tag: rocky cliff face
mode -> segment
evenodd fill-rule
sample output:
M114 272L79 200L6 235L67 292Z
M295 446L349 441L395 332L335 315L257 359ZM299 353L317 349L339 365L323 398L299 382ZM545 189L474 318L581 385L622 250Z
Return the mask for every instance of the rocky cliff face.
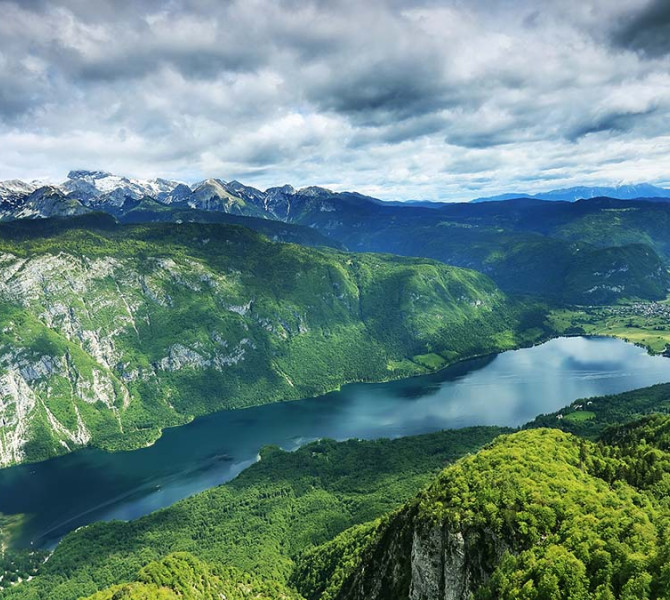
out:
M101 431L91 431L92 410L105 421L106 434L123 435L126 414L133 400L141 401L141 387L147 388L168 411L175 410L169 399L172 389L170 377L211 370L222 374L239 365L257 350L256 344L244 334L249 301L239 307L230 291L239 275L218 273L195 261L166 258L93 257L61 252L25 258L6 253L0 254L0 302L8 306L3 316L0 352L0 464L9 464L24 459L26 445L37 435L36 425L39 421L55 442L68 451L100 437ZM175 322L198 296L216 303L224 314L199 330L200 339L186 339ZM161 332L165 340L153 349L150 337L154 318L174 330ZM220 326L230 321L241 321L234 332Z
M127 353L120 341L136 328L135 312L142 302L133 289L151 285L152 277L139 276L126 262L109 257L90 259L63 253L24 258L7 253L0 254L0 301L4 307L0 340L0 465L18 462L24 458L26 446L46 429L51 440L67 451L86 444L92 439L91 426L86 423L92 416L92 411L98 412L107 425L122 433L123 427L121 415L130 404L131 396L127 381L140 376L139 370L128 376L122 365Z
M469 600L476 589L489 578L506 549L506 545L492 535L484 536L479 532L454 530L445 523L423 522L414 506L392 518L364 565L343 586L336 597L349 600L398 599L419 600Z

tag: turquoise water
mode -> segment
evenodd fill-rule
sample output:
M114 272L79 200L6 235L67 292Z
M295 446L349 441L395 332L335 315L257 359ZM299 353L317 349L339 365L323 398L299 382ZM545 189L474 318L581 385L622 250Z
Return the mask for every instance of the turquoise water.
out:
M170 429L151 447L129 452L111 453L88 449L37 464L0 470L0 512L30 514L20 544L51 547L68 531L97 520L132 519L229 480L255 461L260 447L274 443L290 450L322 436L337 439L395 437L474 425L519 426L540 414L554 411L578 398L620 392L670 380L670 361L666 358L648 356L644 350L615 339L578 337L554 339L542 345L464 362L433 375L379 384L352 384L322 397L209 415L180 428Z

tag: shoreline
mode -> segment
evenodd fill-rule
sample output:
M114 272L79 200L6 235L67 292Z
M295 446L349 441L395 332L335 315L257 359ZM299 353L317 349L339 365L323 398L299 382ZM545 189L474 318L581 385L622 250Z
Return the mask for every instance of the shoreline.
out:
M130 497L141 488L145 491L129 504L110 504L102 494L84 493L81 501L72 506L78 515L70 515L69 521L76 520L78 516L90 513L93 505L111 506L109 510L93 516L90 522L80 521L80 526L111 519L130 521L169 506L187 497L204 492L236 478L257 460L259 448L278 446L288 451L301 447L317 439L330 439L342 441L348 439L391 439L409 437L442 430L455 430L471 427L494 425L499 427L518 428L547 412L555 411L578 399L619 392L598 389L580 390L577 380L566 372L574 384L570 398L558 393L542 408L526 403L527 408L521 420L515 423L505 416L509 411L505 408L495 422L485 418L486 410L480 408L462 415L447 416L432 427L415 427L401 416L385 426L375 420L386 412L384 401L390 401L389 410L394 411L402 405L403 386L394 391L393 381L388 381L391 387L379 390L381 405L375 410L377 391L355 392L353 397L360 393L363 404L352 404L355 408L354 420L347 420L347 412L343 413L336 407L343 406L337 396L323 404L323 409L318 408L322 397L307 398L313 402L294 414L303 416L294 426L289 425L275 432L272 425L277 416L294 413L277 403L254 407L258 410L273 409L269 412L263 412L231 419L225 417L234 411L220 411L198 418L207 421L193 436L193 431L187 431L168 441L166 446L152 452L144 458L137 457L138 467L128 484L115 487L114 497ZM25 504L12 485L10 476L6 493L15 498L14 510L38 514L35 530L27 529L24 541L34 540L43 549L53 548L62 536L56 533L50 540L39 541L45 532L57 530L59 507L67 501L66 494L55 497L52 509L38 503L34 506ZM73 485L95 483L95 474L98 463L114 465L121 469L132 468L135 458L129 458L126 452L104 453L108 456L125 455L111 462L97 449L85 449L79 452L99 452L98 456L90 455L84 459L76 458L56 466L60 470L87 464L84 478L73 476ZM221 443L234 446L223 449L237 459L233 469L218 467L210 459L210 452L222 448ZM422 376L433 380L426 380L424 395L433 396L428 388L450 386L451 377L445 377L440 384L434 375L446 371L447 367ZM655 380L637 378L619 391L626 391L668 381L661 378L657 366ZM37 470L36 489L49 480L53 467ZM627 346L625 341L599 336L573 336L552 337L548 340L580 337L606 340ZM463 362L524 350L520 347L452 363L451 367ZM183 448L190 448L177 463L161 459ZM442 401L436 395L426 406L428 415L439 409ZM244 424L250 418L249 426L260 426L258 435L248 438L245 433ZM351 427L357 416L364 416L369 425L362 427ZM475 379L480 369L490 368L491 362L472 366ZM453 381L457 382L471 371L455 372ZM160 484L161 496L155 496L152 492L155 483ZM381 384L364 382L348 384L364 386ZM526 345L526 349L539 346L547 341ZM247 455L252 449L255 461L249 462ZM19 476L30 478L28 468ZM316 409L317 420L308 416ZM319 415L325 416L327 420L319 424ZM342 415L344 420L337 420L338 415ZM172 480L176 485L165 485ZM225 442L232 433L231 442ZM60 458L68 459L73 453ZM488 377L489 384L496 383ZM329 423L341 423L337 427ZM203 436L200 444L197 436ZM408 381L413 378L400 378Z

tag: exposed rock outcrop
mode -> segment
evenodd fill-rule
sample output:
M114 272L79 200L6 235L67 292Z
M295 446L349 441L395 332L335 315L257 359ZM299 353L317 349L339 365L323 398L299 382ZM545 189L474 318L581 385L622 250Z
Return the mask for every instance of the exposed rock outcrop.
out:
M474 531L453 531L444 523L426 522L419 519L416 504L411 506L394 516L386 526L380 538L364 561L364 566L355 572L341 588L338 598L344 600L396 600L405 598L411 600L470 600L472 593L487 580L508 546L488 533L484 539L482 534Z

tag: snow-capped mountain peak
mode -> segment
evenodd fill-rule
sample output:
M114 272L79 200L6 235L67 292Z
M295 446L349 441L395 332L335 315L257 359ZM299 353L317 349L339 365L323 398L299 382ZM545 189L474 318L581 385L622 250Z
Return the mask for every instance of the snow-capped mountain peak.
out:
M38 182L26 182L15 179L0 182L0 201L5 201L32 193L42 185Z
M162 195L167 196L180 182L157 178L148 180L132 179L102 171L75 170L69 172L67 180L59 186L67 194L73 193L86 202L108 195L110 200L115 204L123 203L127 198L138 200L147 196L160 200Z

